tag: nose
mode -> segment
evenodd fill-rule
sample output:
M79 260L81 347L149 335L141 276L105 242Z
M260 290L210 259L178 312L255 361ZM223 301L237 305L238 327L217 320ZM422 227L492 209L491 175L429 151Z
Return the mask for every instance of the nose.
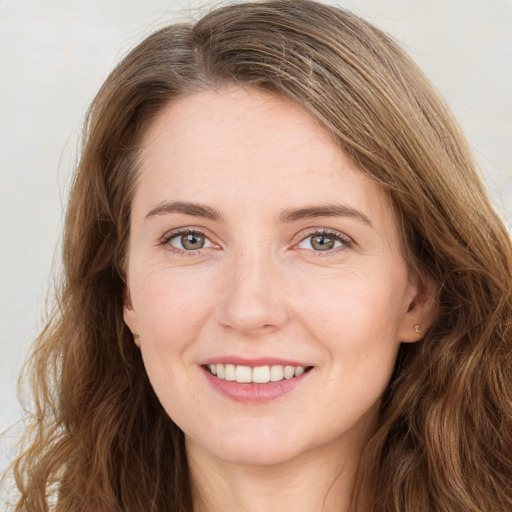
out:
M274 331L283 326L289 320L289 313L283 285L284 279L283 273L279 266L270 253L265 253L261 252L241 252L234 256L228 267L224 276L222 298L217 309L217 320L226 329L245 334L255 334Z

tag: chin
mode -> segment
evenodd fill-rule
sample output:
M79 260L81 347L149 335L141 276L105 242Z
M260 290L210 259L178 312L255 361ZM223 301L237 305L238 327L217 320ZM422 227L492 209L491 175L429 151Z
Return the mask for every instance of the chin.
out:
M210 451L213 456L225 463L241 466L275 466L285 464L299 456L302 452L296 449L287 449L277 445L267 446L262 446L253 441L249 446L241 446L239 445L231 446L228 450Z
M252 429L245 428L242 432L226 429L217 436L211 429L207 438L202 431L200 436L186 435L187 452L199 453L203 456L210 457L229 464L248 466L269 466L282 464L295 458L305 451L305 443L295 436L291 436L289 430L284 432L282 423L276 431L269 426Z

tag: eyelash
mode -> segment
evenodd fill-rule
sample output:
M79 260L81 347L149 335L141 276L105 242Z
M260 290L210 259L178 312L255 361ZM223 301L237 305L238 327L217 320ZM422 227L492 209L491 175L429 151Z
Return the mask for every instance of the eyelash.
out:
M353 247L354 243L352 239L337 230L325 229L312 229L306 236L302 237L300 241L295 244L296 245L314 237L322 237L342 243L341 247L334 248L323 251L315 250L311 250L314 257L323 257L332 256L333 254L337 254Z
M351 238L337 231L329 229L314 229L293 245L295 246L315 236L322 237L340 242L343 246L323 251L316 251L312 249L311 251L315 257L326 257L344 251L353 247L354 243ZM215 245L203 231L191 228L182 228L168 233L162 237L158 244L165 247L172 252L182 255L192 256L197 254L202 248L194 250L179 249L171 245L171 241L179 236L188 235L195 235L203 237Z
M201 249L192 250L180 249L175 247L171 245L171 241L176 238L185 235L195 235L203 237L208 240L210 240L208 236L203 232L199 230L191 228L180 228L182 229L175 230L163 236L159 242L158 245L166 247L170 251L181 255L192 256L197 254Z

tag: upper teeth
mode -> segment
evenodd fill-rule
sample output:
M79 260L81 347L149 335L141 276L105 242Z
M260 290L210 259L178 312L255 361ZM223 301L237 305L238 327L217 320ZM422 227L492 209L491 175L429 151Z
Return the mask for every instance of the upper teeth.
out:
M211 364L207 366L211 373L221 379L243 383L265 383L278 381L300 375L305 372L305 367L301 366L287 366L279 365L252 367L240 365L228 364Z

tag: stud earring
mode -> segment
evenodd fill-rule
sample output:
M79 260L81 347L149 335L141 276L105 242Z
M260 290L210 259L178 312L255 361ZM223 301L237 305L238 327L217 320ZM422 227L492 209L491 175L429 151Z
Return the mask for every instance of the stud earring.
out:
M134 332L133 334L132 332L134 339L138 339L140 338L140 334L136 332Z
M421 326L417 324L418 325L414 325L413 327L416 333L420 333L421 331Z

